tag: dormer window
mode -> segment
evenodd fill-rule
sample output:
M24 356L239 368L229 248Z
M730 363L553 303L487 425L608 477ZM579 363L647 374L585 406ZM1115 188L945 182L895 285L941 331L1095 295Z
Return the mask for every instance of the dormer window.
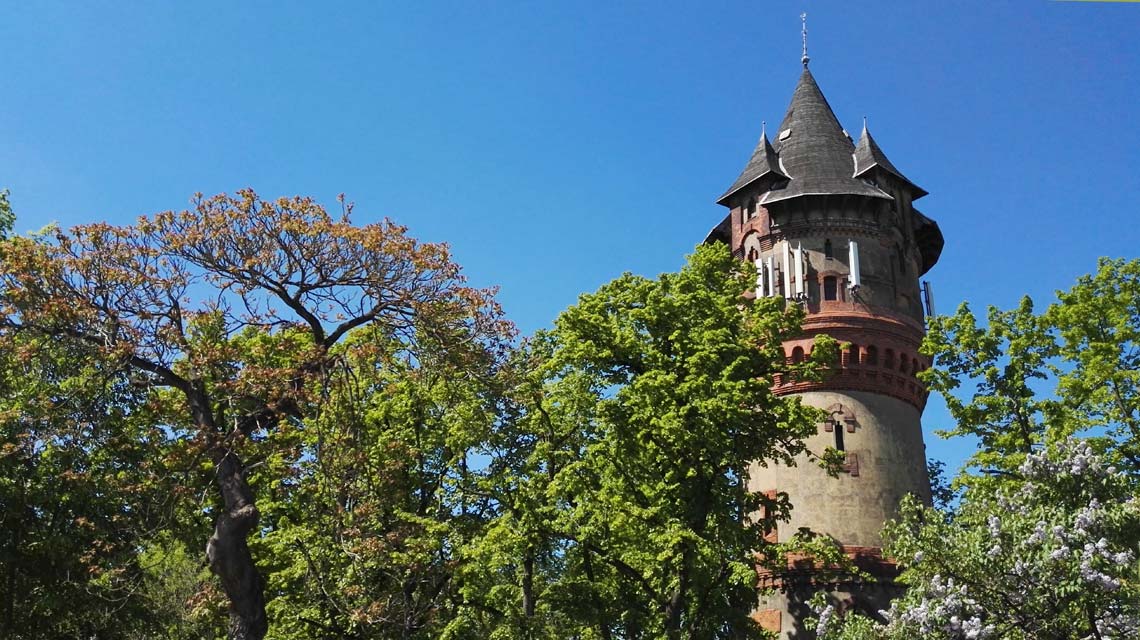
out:
M825 258L831 259L834 258L833 253L833 248L832 243L830 239L826 239L824 245L824 252Z

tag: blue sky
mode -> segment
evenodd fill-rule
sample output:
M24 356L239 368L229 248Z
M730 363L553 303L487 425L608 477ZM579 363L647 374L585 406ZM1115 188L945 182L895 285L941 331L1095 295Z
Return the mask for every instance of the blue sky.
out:
M813 73L844 125L856 133L865 114L880 146L906 175L932 193L918 205L941 224L947 243L941 261L930 274L942 313L966 299L976 308L1013 305L1026 292L1043 302L1105 256L1136 257L1140 234L1140 4L1021 0L1014 2L813 2L397 3L209 2L181 3L7 2L0 25L0 186L10 187L20 230L98 220L127 223L139 215L185 207L193 192L211 194L251 186L265 196L306 194L332 205L341 191L356 203L360 223L390 215L424 240L448 241L473 283L498 286L507 311L525 333L546 325L579 295L627 271L650 275L673 269L724 213L714 202L746 163L763 121L780 122L800 70L799 12L808 11ZM942 442L927 433L929 453L955 466L969 451L963 443ZM933 397L924 421L928 431L949 425L942 403Z

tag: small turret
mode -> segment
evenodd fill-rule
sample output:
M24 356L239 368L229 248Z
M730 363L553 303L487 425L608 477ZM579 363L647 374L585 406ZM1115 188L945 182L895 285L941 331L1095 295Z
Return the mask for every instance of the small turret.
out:
M928 195L926 191L909 180L894 166L882 151L871 135L864 117L863 129L853 155L855 168L853 177L873 179L879 173L885 173L897 180L910 191L912 201Z

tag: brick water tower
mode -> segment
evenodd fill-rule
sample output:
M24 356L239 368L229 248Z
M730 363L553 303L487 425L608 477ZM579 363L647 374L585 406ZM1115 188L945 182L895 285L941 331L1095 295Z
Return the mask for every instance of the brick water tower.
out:
M930 492L920 420L927 393L914 374L930 364L918 351L924 332L924 300L929 307L929 287L919 280L938 260L944 240L936 223L916 209L912 203L927 194L889 161L864 124L857 143L840 124L808 68L806 45L803 69L786 114L770 140L765 130L745 168L718 202L730 210L705 241L727 243L738 258L755 263L759 271L756 295L781 297L808 310L802 337L785 343L786 356L793 361L807 357L816 334L827 334L846 344L837 372L823 383L776 380L777 394L794 396L828 413L806 445L818 454L830 446L845 452L847 472L833 478L803 455L794 466L752 466L749 478L754 491L787 493L793 506L790 523L782 523L775 535L783 542L802 527L834 537L851 557L877 577L875 581L823 583L809 567L765 578L775 592L761 602L757 614L764 626L787 638L810 638L801 621L810 614L804 601L821 588L832 592L840 604L873 614L898 592L893 565L882 558L880 531L904 495L913 492L929 503Z

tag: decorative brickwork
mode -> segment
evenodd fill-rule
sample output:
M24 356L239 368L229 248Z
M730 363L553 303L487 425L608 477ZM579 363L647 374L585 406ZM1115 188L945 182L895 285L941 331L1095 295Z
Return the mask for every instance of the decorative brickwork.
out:
M824 586L828 587L849 586L863 583L867 580L838 566L827 566L806 555L798 554L789 554L785 569L773 570L758 564L757 569L758 583L761 588L784 590L809 586ZM854 567L867 574L873 582L893 583L900 573L898 566L895 562L884 556L880 548L849 545L842 545L841 551Z
M785 395L815 390L850 390L880 393L908 402L921 411L926 403L928 392L914 375L930 366L930 359L917 353L923 334L922 328L909 318L896 313L884 312L873 313L856 308L852 303L836 303L847 305L847 309L811 314L805 322L804 336L784 343L786 356L790 362L796 349L802 349L805 354L810 352L815 335L826 334L849 346L841 352L840 362L831 376L823 382L807 382L791 380L779 375L773 381L776 394ZM886 356L888 352L894 355L889 366Z

